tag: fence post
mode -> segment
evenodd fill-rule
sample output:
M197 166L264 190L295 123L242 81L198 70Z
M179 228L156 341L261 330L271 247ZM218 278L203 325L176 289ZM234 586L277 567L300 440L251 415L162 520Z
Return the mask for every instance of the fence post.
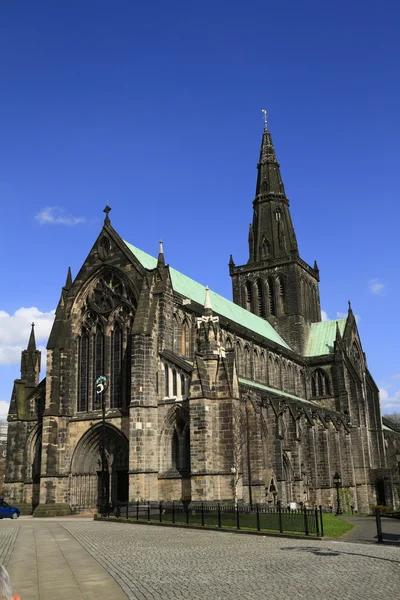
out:
M218 503L218 527L221 528L221 516L220 503Z
M159 520L161 524L162 522L162 504L160 501L159 506Z
M383 543L383 537L381 520L381 516L380 509L377 507L375 510L376 521L377 531L377 542L379 543Z
M175 524L175 509L174 500L172 503L172 523Z
M319 538L319 524L318 511L317 506L315 506L315 510L314 512L315 516L316 530L316 534Z
M303 511L304 509L304 521L305 535L309 535L308 521L307 514L307 510L305 506L304 505Z
M278 508L279 524L279 528L281 535L283 532L283 528L282 515L282 511L281 504L279 501Z
M137 500L136 513L136 519L138 522L139 518L139 500Z
M239 506L237 503L236 508L236 515L237 525L237 529L240 529L240 517Z
M150 501L148 501L148 505L147 516L148 523L150 520Z
M126 518L128 521L129 515L129 501L126 505Z
M201 522L203 528L205 526L204 511L204 506L202 501L201 506Z
M260 531L260 521L259 506L257 502L256 506L256 510L257 524L257 530Z
M322 509L322 505L319 506L320 521L320 525L321 537L324 537L323 517Z

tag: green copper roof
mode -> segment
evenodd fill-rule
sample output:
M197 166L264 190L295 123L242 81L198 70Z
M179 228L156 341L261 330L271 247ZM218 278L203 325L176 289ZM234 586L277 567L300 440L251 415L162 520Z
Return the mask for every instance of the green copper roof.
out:
M388 431L393 432L391 433L396 433L400 435L400 432L395 429L388 426L384 424L382 424L382 429Z
M277 394L277 395L282 396L312 405L313 403L305 399L289 393L284 392L280 390L269 387L262 384L257 383L253 381L244 379L245 378L239 378L239 382L253 388L259 389Z
M213 311L218 314L288 349L291 349L287 344L267 321L253 314L216 293L210 290L210 295ZM201 305L204 305L206 287L170 267L170 274L174 291L184 296ZM157 259L139 249L124 241L124 242L143 267L150 270L155 268L157 264Z
M343 335L347 319L343 318L335 321L324 321L312 324L310 330L305 352L305 356L319 356L333 353L334 343L336 336L336 323L338 323L340 334Z

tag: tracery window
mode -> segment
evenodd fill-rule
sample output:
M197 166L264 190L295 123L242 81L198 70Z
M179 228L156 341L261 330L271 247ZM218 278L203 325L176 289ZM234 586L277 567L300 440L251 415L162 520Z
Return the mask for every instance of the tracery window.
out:
M111 408L117 408L122 406L122 388L121 384L122 374L121 370L122 364L122 332L120 326L116 324L111 336L111 371L110 375L111 385L111 400L110 404Z
M322 369L316 369L313 373L311 379L311 393L313 397L323 396L330 395L330 382L329 377L326 372Z
M79 340L78 363L79 382L78 387L79 396L78 407L79 411L88 411L89 371L89 336L87 331L83 331Z
M104 374L104 335L102 331L98 330L95 335L94 342L94 382L99 376ZM96 410L101 408L101 400L100 395L96 395L94 392L93 397L93 408Z
M121 408L125 400L130 397L131 375L130 365L131 357L131 340L130 329L132 325L135 303L131 294L116 272L108 268L101 272L87 296L82 317L81 332L77 340L78 367L77 398L77 411L82 412L92 410L97 410L101 408L102 396L96 393L94 382L101 375L107 375L109 382L109 387L102 394L107 406L114 408Z

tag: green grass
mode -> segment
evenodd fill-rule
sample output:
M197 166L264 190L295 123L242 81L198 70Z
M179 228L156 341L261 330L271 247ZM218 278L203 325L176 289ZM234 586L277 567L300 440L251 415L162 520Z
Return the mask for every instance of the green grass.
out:
M324 531L325 536L328 537L338 538L351 529L355 526L353 524L333 514L328 513L324 513L323 517Z

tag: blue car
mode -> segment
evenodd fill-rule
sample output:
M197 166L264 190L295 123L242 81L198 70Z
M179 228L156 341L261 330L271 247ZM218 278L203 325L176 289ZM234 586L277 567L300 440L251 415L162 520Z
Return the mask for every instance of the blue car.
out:
M20 515L20 510L16 507L11 506L4 501L4 500L0 498L0 519L6 518L17 519Z

